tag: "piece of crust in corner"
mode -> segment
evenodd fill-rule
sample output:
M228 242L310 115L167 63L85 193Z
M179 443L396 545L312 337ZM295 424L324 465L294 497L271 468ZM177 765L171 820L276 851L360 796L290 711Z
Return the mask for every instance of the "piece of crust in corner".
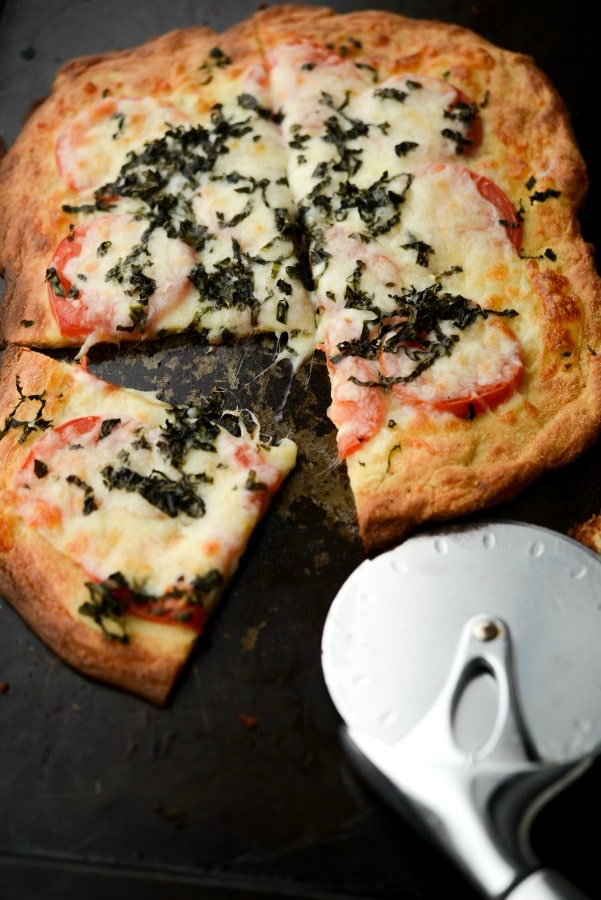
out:
M169 406L150 394L127 390L98 379L82 367L60 362L30 350L11 348L3 354L0 385L0 591L40 637L77 671L137 694L157 704L164 704L211 612L232 575L254 527L295 460L295 446L288 440L274 447L261 442L255 423L221 409L215 400L186 409Z
M587 520L572 527L569 531L569 536L586 546L597 553L601 555L601 513L591 517Z

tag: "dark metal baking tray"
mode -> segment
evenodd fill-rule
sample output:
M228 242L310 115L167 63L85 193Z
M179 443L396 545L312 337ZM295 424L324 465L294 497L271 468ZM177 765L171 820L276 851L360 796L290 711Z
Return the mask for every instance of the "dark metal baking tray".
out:
M83 678L62 664L28 629L5 602L0 601L0 680L9 686L0 697L0 900L53 898L241 898L258 896L427 900L447 896L476 897L468 884L366 787L345 759L337 734L339 720L325 689L320 664L321 629L332 598L363 555L354 524L352 501L342 466L336 464L334 434L324 415L328 400L327 376L317 361L290 381L282 369L257 378L269 361L269 349L258 344L207 351L203 345L174 340L164 345L97 354L95 371L121 383L159 390L178 401L194 396L215 379L264 412L264 425L277 435L295 433L300 446L299 466L255 535L238 574L165 711ZM30 106L47 93L58 66L74 56L132 46L172 28L201 23L220 30L251 14L257 6L248 0L221 3L172 0L9 0L0 6L0 132L8 145L16 136ZM591 187L581 221L586 239L599 241L600 157L594 98L601 80L598 32L593 24L598 3L512 2L505 0L382 2L378 6L417 17L437 18L471 27L496 43L531 55L552 79L571 112L575 133L589 167ZM593 833L586 828L586 809L598 805L601 777L597 767L542 813L533 832L538 854L595 897L601 892ZM599 448L594 448L567 469L547 475L496 514L548 526L562 532L601 508ZM368 3L332 2L340 12L364 8Z

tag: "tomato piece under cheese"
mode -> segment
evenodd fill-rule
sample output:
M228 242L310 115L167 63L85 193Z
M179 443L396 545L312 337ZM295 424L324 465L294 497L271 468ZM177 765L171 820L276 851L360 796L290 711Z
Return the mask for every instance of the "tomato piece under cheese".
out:
M179 303L190 286L188 275L194 264L194 253L183 241L169 238L163 229L148 230L148 225L125 214L107 214L97 216L78 226L58 245L48 268L47 277L49 300L62 334L69 339L94 342L119 340L119 335L146 333L152 335L160 326L161 317Z
M469 174L474 181L481 196L496 208L499 216L499 221L505 228L509 239L517 251L520 251L523 235L523 224L513 205L503 190L492 180L471 170Z
M289 180L294 196L314 213L324 214L324 198L332 196L338 184L350 183L366 189L384 177L389 179L419 164L441 160L453 161L458 155L469 155L478 147L482 137L482 124L478 109L461 90L443 79L406 72L378 81L370 64L362 64L360 57L342 55L307 40L291 40L271 49L267 56L276 108L281 110L283 131L289 148ZM313 210L312 197L318 201Z
M391 385L393 396L403 404L452 414L462 418L493 409L511 397L519 387L525 373L520 344L507 323L499 318L490 317L478 321L459 333L459 340L450 354L442 356L413 380L394 382L395 378L407 378L415 368L415 351L420 349L418 344L411 347L399 346L395 352L381 352L378 359L381 372ZM406 351L413 351L413 359Z
M378 380L378 369L374 362L354 356L341 356L338 352L339 345L357 332L357 322L353 317L341 314L326 318L326 324L323 329L324 341L321 347L325 353L331 385L331 403L326 413L337 429L336 439L339 457L343 460L359 449L378 433L385 421L387 402L380 387L368 387L367 382Z
M169 129L188 121L187 116L173 104L162 103L151 97L138 98L108 97L87 107L62 127L55 146L55 155L58 172L67 185L78 192L91 191L116 178L127 154L140 148L146 143L159 137Z

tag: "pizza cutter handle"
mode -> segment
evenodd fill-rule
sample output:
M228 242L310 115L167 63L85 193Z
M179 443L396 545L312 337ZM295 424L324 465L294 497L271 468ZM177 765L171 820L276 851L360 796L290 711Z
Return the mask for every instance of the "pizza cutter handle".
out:
M434 705L414 729L393 745L350 726L344 731L344 742L367 777L424 832L429 833L472 878L487 897L508 900L583 900L583 896L553 872L542 870L527 841L524 827L527 811L539 806L591 764L587 757L578 763L551 765L537 758L521 715L514 683L510 631L502 620L480 615L465 624L450 674ZM451 723L466 688L480 672L494 677L498 690L496 718L487 740L476 750L467 750L458 742ZM472 715L479 715L479 707L472 707Z
M589 900L582 892L557 873L551 870L543 869L532 874L524 880L505 896L504 900Z

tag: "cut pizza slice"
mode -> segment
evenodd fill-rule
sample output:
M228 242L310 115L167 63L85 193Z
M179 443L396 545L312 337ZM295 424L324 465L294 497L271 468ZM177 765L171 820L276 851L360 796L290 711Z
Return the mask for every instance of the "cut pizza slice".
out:
M188 408L169 406L154 395L121 388L96 378L82 365L71 366L29 350L13 348L4 352L1 371L0 456L1 487L0 528L0 591L44 641L79 671L163 704L206 622L238 564L252 532L274 494L295 463L296 447L290 439L270 445L261 437L257 422L245 414L224 410L216 397Z
M38 347L80 346L83 356L94 343L127 341L193 331L214 343L264 332L276 336L278 352L299 366L313 349L314 315L307 274L297 255L297 213L286 180L286 151L273 109L266 72L251 28L240 26L220 36L204 28L175 32L136 51L80 61L61 70L50 98L33 115L2 165L0 200L7 211L0 240L7 284L2 333L7 341ZM10 205L18 200L19 214L10 216Z
M333 394L329 414L336 426L340 458L345 459L356 505L361 536L369 551L386 547L423 521L460 516L508 498L545 469L566 463L593 438L599 413L597 357L587 340L599 341L598 328L572 300L568 280L558 277L554 260L525 260L520 253L523 223L503 191L489 179L460 166L440 163L424 165L387 183L390 192L401 199L399 216L379 216L387 227L369 230L361 208L346 206L336 224L321 230L325 252L316 281L320 314L319 339L326 356Z

